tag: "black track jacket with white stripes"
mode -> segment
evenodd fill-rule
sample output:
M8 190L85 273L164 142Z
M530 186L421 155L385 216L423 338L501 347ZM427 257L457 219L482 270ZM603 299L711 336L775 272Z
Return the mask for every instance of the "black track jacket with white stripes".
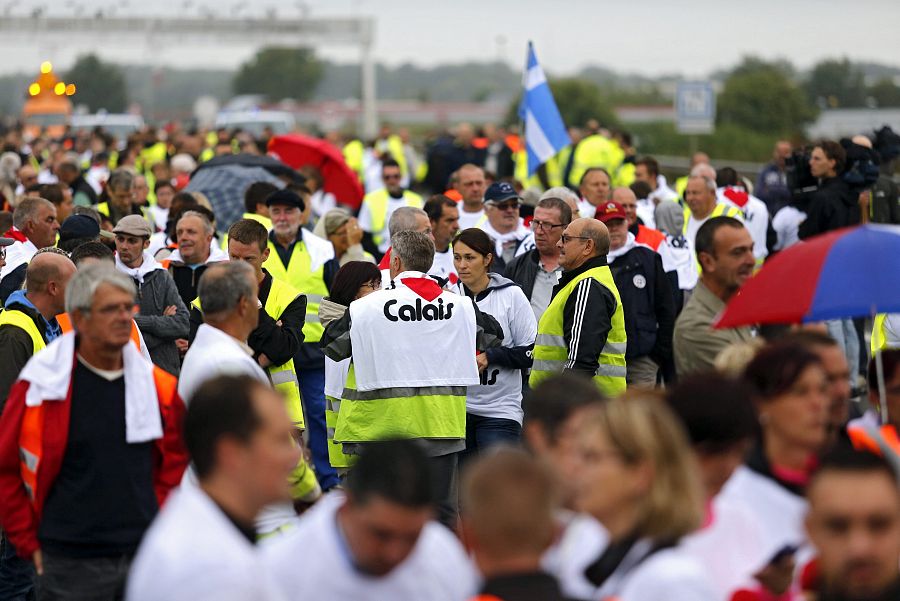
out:
M568 361L564 369L583 373L593 377L598 367L598 360L612 326L611 319L616 307L615 296L609 289L594 278L586 278L577 284L566 301L564 308L564 338L568 348ZM571 271L564 271L558 283L553 290L552 299L571 281L586 271L607 265L606 255L592 258L579 267Z

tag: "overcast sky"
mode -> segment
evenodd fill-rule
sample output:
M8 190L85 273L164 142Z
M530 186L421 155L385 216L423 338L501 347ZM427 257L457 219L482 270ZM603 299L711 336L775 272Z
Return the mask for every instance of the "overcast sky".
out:
M482 61L501 58L516 68L523 64L526 41L532 39L544 68L556 74L570 74L591 63L648 75L679 73L696 77L733 64L745 53L770 58L785 57L802 69L829 55L900 65L900 0L742 0L695 0L689 1L655 0L457 0L437 2L433 0L252 0L0 0L0 10L23 14L42 7L45 14L65 15L81 8L87 15L114 5L118 15L198 14L200 9L229 17L237 6L240 14L261 14L272 8L282 15L298 16L303 9L311 17L366 15L376 17L375 60L394 65L409 62L424 66L469 60ZM103 58L127 62L176 66L234 67L253 53L252 47L151 47L138 36L131 43L94 47ZM89 42L73 44L71 40L45 40L13 43L0 38L0 72L35 70L39 62L47 58L66 68L77 54L90 49ZM358 50L329 47L318 50L321 56L345 62L357 61Z

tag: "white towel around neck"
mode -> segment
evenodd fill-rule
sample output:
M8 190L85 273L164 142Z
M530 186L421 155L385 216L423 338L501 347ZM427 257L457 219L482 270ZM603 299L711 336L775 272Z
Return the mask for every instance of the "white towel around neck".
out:
M164 434L153 372L153 365L145 360L130 340L123 348L123 358L125 385L126 437L127 443L142 443L161 438ZM19 379L30 383L26 396L26 405L30 407L39 406L45 401L61 401L66 399L71 381L74 358L76 332L70 332L53 341L44 349L33 356L22 370Z

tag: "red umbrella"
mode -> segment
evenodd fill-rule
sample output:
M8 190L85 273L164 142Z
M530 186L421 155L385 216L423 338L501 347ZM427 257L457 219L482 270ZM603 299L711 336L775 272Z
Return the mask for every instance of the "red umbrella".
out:
M356 174L347 164L340 149L323 140L295 134L277 135L271 139L268 146L268 152L286 164L296 169L309 165L320 169L324 182L324 190L334 195L339 203L357 210L361 204L364 194L363 188Z

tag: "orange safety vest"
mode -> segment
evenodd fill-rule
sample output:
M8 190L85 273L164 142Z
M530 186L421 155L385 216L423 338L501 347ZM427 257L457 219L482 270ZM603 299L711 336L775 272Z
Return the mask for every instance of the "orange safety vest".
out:
M873 436L873 432L862 426L850 424L846 430L855 450L866 451L883 456L885 447L900 457L900 437L897 432L896 428L892 425L885 425L881 426L876 430L881 440L877 437Z
M63 334L70 332L73 330L70 317L67 312L57 315L56 319L59 324ZM135 345L139 352L143 352L141 345L141 338L138 327L134 320L132 320L132 325L130 337L132 341Z
M642 225L638 225L638 233L635 239L636 243L647 245L654 250L657 250L661 243L666 239L665 234L657 230Z
M42 440L45 427L45 414L46 402L36 406L26 406L19 435L20 474L35 512L39 515L42 508L37 505L39 498L37 494L38 490L38 471L43 454L43 448ZM153 365L153 376L159 402L165 414L169 413L173 408L174 402L177 397L177 378ZM157 491L158 501L161 505L163 500Z

